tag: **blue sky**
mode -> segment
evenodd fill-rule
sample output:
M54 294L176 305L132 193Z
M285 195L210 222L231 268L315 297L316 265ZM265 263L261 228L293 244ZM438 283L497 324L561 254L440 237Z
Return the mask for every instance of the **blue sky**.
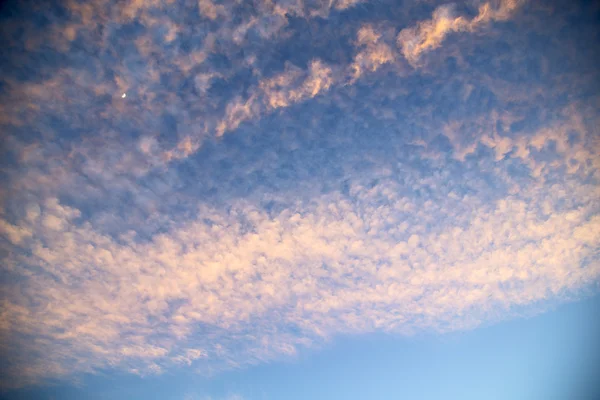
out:
M597 367L591 333L599 329L589 319L596 310L600 269L600 127L598 6L593 2L504 0L442 1L287 1L67 0L40 3L7 1L1 12L0 113L2 140L0 163L0 288L1 388L5 398L40 397L232 399L275 398L567 398L589 386L588 373Z

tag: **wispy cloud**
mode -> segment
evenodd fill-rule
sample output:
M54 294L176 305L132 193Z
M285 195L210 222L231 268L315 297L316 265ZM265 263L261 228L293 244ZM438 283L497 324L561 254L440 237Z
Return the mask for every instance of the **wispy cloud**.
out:
M411 64L417 64L421 55L439 47L447 36L454 32L469 32L477 29L482 25L494 21L502 21L508 19L524 0L502 0L493 4L489 2L484 3L479 7L478 14L472 18L461 16L454 16L454 5L444 5L436 8L432 15L431 19L419 22L416 26L404 29L398 34L397 41L402 53Z

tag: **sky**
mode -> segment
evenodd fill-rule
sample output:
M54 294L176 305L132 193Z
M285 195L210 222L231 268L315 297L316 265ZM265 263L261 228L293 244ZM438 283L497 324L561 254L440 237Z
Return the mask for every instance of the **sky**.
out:
M0 377L1 399L171 399L196 400L301 399L594 399L593 377L599 375L600 245L600 75L600 6L594 1L473 0L452 2L433 0L250 0L246 1L178 0L5 1L0 7Z

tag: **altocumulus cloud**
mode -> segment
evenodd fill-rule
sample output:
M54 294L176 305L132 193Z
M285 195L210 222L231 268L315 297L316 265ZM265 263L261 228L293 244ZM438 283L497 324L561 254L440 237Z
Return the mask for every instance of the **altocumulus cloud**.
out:
M2 264L0 327L5 385L25 385L113 367L145 376L183 367L207 373L288 357L340 334L382 331L403 335L422 331L449 332L544 310L551 304L598 290L600 234L598 51L585 43L599 34L586 6L558 2L544 6L516 0L454 3L431 1L413 3L340 1L179 2L180 1L61 1L19 9L1 22L4 51L0 117L3 139L0 225Z

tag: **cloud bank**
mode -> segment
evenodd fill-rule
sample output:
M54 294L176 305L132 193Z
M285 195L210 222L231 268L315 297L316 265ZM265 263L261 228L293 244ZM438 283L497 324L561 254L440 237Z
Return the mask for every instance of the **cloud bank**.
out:
M585 7L558 3L545 7L514 1L445 4L431 1L398 6L389 2L218 2L202 1L67 2L21 9L2 23L7 46L0 98L0 121L3 133L0 203L0 244L2 263L0 326L3 386L21 386L113 368L147 376L182 367L208 374L288 357L341 335L383 331L401 335L462 330L547 309L552 304L597 291L600 265L599 105L596 64L599 53L580 38L599 34Z

